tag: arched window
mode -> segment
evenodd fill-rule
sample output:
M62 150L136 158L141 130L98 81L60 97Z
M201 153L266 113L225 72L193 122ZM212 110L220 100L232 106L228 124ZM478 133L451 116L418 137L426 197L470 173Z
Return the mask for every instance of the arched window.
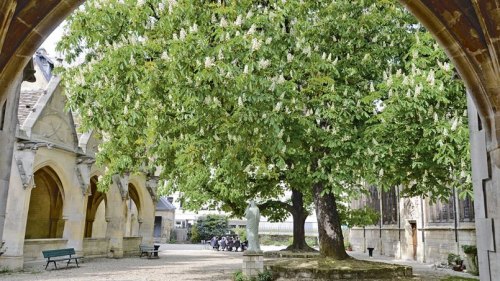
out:
M380 213L380 202L378 188L375 186L370 186L369 189L369 195L367 198L366 206L370 207L370 208L379 213Z
M454 222L455 217L454 206L454 197L450 195L448 202L443 201L439 200L434 203L429 203L428 222L433 223L450 223Z
M387 191L383 191L382 194L382 204L383 220L383 224L396 224L397 222L397 211L398 205L397 198L396 189L397 188L393 187Z
M460 216L459 218L461 222L475 222L474 204L471 198L467 197L464 199L459 199L459 208Z

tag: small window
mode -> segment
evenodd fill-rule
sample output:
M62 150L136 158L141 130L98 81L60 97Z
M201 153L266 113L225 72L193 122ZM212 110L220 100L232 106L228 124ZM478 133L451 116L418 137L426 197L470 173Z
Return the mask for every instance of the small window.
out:
M459 200L460 220L462 222L474 222L475 220L474 209L474 205L472 200L468 197L466 197L466 198L462 200L462 199Z
M367 206L374 210L375 212L380 213L380 202L378 188L375 186L370 186L369 189L369 193L370 193L369 197L365 198L367 199L366 207Z
M0 131L2 131L4 127L6 111L6 107L7 103L6 100L2 106L2 108L0 114Z

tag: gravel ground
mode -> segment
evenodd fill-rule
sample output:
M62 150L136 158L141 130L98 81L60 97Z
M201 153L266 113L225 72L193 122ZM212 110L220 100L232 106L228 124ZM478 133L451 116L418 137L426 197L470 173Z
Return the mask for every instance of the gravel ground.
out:
M121 281L192 281L201 280L205 281L220 280L231 280L233 273L242 267L242 252L220 252L209 250L206 245L175 244L162 244L160 248L159 259L152 259L133 257L118 259L97 258L87 259L78 269L73 265L66 269L62 263L63 270L44 270L45 263L35 263L27 265L23 272L9 273L0 273L0 280L17 281L29 281L33 280L56 281L62 280L67 281L102 281L106 280ZM382 256L375 256L372 261L390 262L412 266L416 278L410 280L439 280L446 276L451 275L462 277L475 278L468 274L454 272L448 269L437 269L431 264L424 264L412 261L401 261ZM367 254L359 252L348 252L357 259L368 259ZM269 247L263 246L263 250L278 250L282 247ZM52 263L49 268L53 268Z
M242 253L228 252L219 252L208 250L202 245L165 245L160 246L159 259L151 259L134 257L119 259L112 259L102 258L88 259L78 268L71 266L66 269L61 262L61 270L44 270L45 264L36 263L25 266L24 272L16 273L6 273L0 274L0 280L19 281L37 280L52 281L60 280L71 281L95 280L100 281L108 280L119 281L153 281L160 280L164 281L199 280L231 280L232 274L242 267ZM53 268L52 263L49 268Z

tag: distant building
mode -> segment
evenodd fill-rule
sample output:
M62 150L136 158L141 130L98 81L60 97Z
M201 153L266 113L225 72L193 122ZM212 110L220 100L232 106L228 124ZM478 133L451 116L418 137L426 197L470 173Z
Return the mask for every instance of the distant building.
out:
M166 243L170 241L171 237L171 232L173 231L175 223L175 212L176 208L171 201L172 197L160 197L156 206L155 212L155 216L153 236L156 243Z
M375 225L364 227L353 227L350 231L349 240L354 250L366 251L369 246L375 248L375 253L395 257L399 259L406 259L432 263L446 262L448 254L452 253L464 256L461 245L476 245L476 238L473 203L470 198L460 199L454 192L450 197L448 202L438 201L433 203L426 197L400 198L400 188L394 187L387 191L381 191L373 186L369 188L370 194L352 203L353 208L368 206L380 214L380 221Z

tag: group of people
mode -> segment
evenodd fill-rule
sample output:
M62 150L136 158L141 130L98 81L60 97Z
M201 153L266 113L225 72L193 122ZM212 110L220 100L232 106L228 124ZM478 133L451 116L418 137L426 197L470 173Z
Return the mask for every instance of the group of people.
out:
M218 236L214 236L210 241L210 243L213 249L219 251L233 251L237 252L240 248L241 251L245 251L248 245L248 241L245 241L241 242L238 236L234 238L230 236L226 237L224 236L220 238Z

